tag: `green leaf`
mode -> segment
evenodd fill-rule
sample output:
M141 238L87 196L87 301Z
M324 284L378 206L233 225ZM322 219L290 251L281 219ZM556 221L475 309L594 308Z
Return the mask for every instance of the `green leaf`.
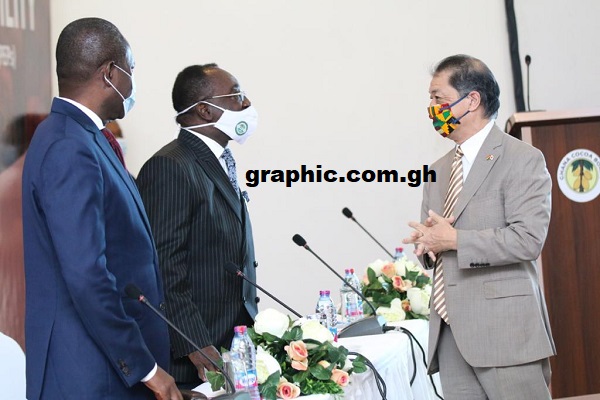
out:
M375 272L372 268L368 267L367 272L367 273L369 284L370 285L375 283L378 282L376 273Z
M210 384L212 391L217 391L223 387L224 387L225 383L225 379L223 375L219 372L213 371L207 371L206 374L208 380Z
M421 288L426 285L431 283L431 278L425 275L419 275L416 279L416 283L419 288Z
M315 365L314 365L309 368L309 373L310 371L311 375L320 380L329 380L332 374L329 370L318 364L317 364Z
M284 333L281 339L284 341L297 341L302 339L302 331L300 327L296 326L289 330Z
M355 373L361 373L366 371L367 367L365 358L361 355L358 355L352 362L353 367L352 368L352 372Z

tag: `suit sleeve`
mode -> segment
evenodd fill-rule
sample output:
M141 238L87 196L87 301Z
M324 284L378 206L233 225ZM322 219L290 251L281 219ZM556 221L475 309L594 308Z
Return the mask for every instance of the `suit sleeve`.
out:
M512 154L508 174L502 183L506 187L502 190L503 200L503 209L498 210L492 209L480 211L483 213L504 212L505 226L496 228L479 230L458 230L457 247L458 264L459 268L470 268L471 264L475 263L480 266L492 266L505 265L525 261L535 260L540 254L545 241L550 220L551 206L551 178L547 170L543 156L537 149L529 148L519 154Z
M188 239L191 226L194 220L193 209L200 199L194 199L190 178L183 167L173 159L154 155L143 167L136 181L142 197L153 232L159 257L159 266L163 281L168 315L171 320L196 343L202 348L212 344L210 334L199 310L195 304L193 296L192 285L188 278L189 269L195 267L188 264L189 246L193 245ZM171 330L171 347L175 358L185 357L196 349L188 343L175 331Z
M74 140L65 139L55 143L48 149L41 166L41 186L38 194L59 264L60 271L77 314L89 335L106 356L109 362L127 386L131 386L137 383L150 372L155 364L154 358L148 349L137 324L134 320L126 315L116 283L116 278L107 268L105 231L106 221L105 217L104 186L110 184L102 173L99 161L89 149Z

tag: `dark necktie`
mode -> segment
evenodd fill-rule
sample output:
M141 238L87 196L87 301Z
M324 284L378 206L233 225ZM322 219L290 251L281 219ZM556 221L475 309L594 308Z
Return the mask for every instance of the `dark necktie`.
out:
M456 150L451 169L449 185L445 200L443 218L449 218L452 214L458 198L463 186L463 173L462 162L463 152L459 145ZM445 322L449 325L449 318L447 312L445 300L445 292L443 270L443 257L440 253L435 271L433 294L433 304L436 311Z
M225 161L227 168L228 172L228 176L231 183L237 196L239 197L240 193L239 187L237 179L236 164L231 152L230 148L225 148L221 156L221 158Z
M124 167L126 167L122 150L118 142L111 131L107 128L105 128L101 130L104 135L108 141L111 147L120 161Z

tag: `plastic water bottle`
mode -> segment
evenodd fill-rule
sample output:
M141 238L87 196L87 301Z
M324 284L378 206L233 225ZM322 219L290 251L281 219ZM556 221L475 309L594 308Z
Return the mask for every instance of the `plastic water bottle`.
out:
M358 300L359 298L355 292L351 288L354 284L351 269L345 269L345 282L340 290L341 304L341 314L345 319L346 322L351 323L359 319L359 304Z
M247 327L242 325L234 327L235 336L234 336L231 347L231 356L234 374L234 384L237 391L245 391L249 393L251 400L260 400L260 395L258 385L256 367L256 350L253 343L247 333Z
M356 274L354 268L350 268L351 276L351 281L352 285L358 292L362 293L362 283L361 281ZM358 307L357 305L357 319L361 319L364 315L363 310L363 301L361 297L357 295L357 297L356 295Z
M319 299L316 306L316 312L319 316L319 320L321 324L329 329L334 337L334 341L337 341L337 312L333 301L330 296L330 290L321 290Z
M399 247L395 248L395 254L393 259L394 261L398 261L405 257L402 247Z

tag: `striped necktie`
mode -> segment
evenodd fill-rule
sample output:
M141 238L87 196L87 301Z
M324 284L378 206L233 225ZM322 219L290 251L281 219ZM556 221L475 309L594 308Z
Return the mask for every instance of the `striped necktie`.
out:
M240 191L237 179L236 163L232 155L231 151L228 147L224 149L221 158L225 161L227 168L228 172L228 176L231 183L235 192L239 199Z
M107 128L103 128L101 131L108 141L111 147L124 167L126 167L122 150L118 142L111 131Z
M462 162L463 152L459 145L456 150L451 169L449 185L444 204L444 209L443 218L449 218L452 214L463 185L463 171ZM449 325L449 318L447 312L445 298L444 278L443 273L443 256L440 254L436 265L433 294L433 304L436 311L445 322Z

